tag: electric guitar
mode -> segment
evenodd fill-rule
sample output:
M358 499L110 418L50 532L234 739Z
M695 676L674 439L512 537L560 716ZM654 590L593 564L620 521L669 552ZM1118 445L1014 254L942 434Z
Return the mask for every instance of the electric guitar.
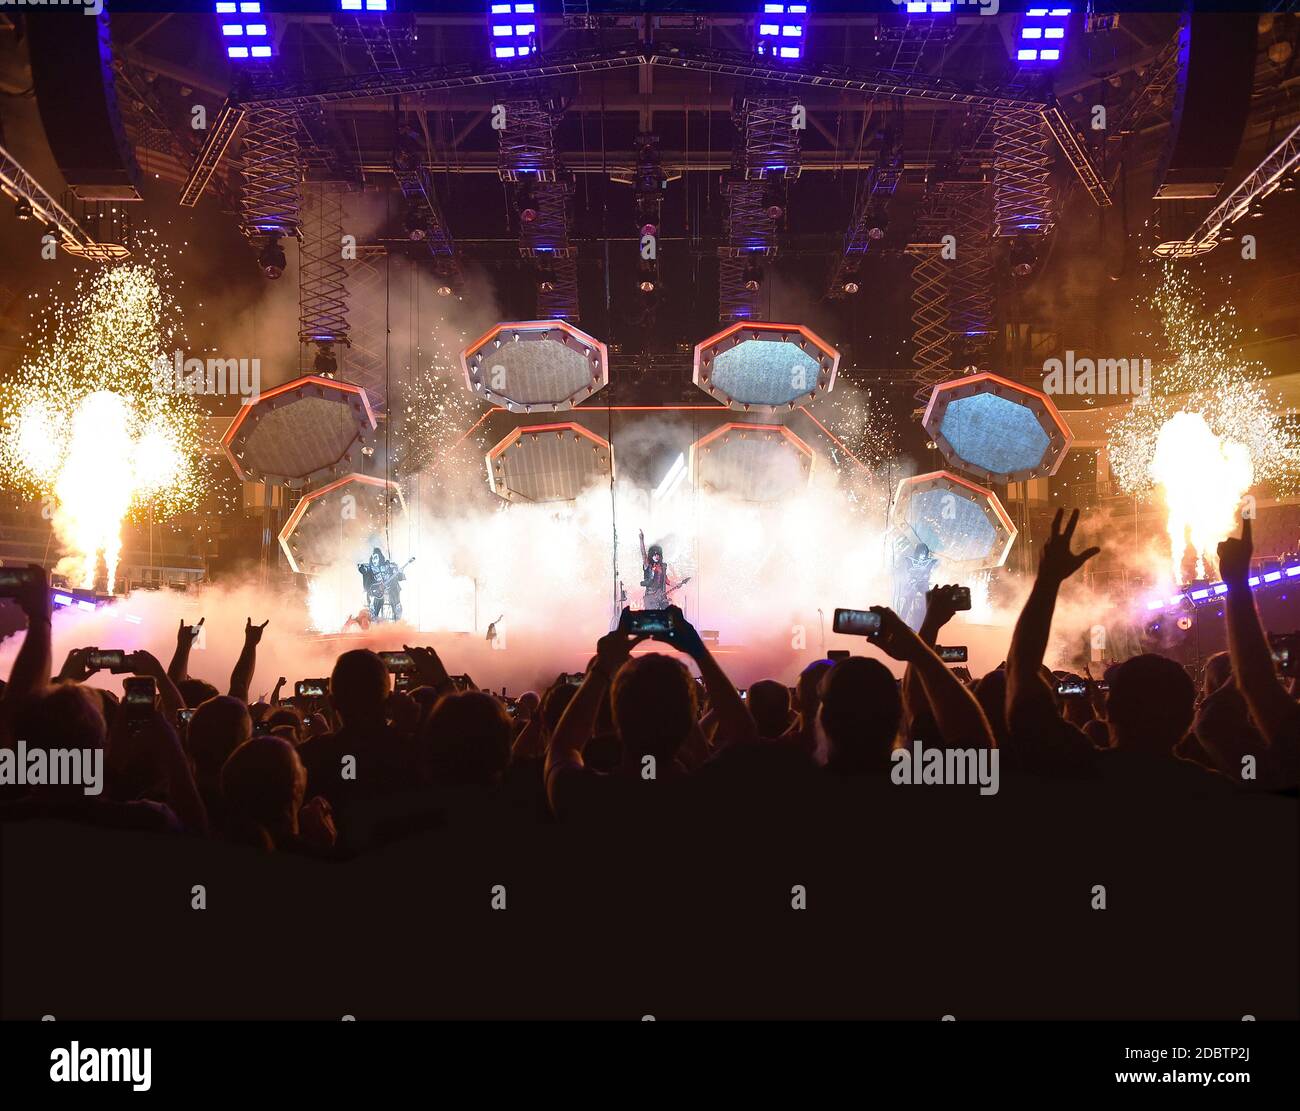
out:
M691 581L691 576L687 576L667 589L665 593L666 596L670 596L677 590L684 586Z
M401 568L397 568L390 573L376 578L367 589L368 595L381 595L385 594L389 585L393 582L415 561L415 557L411 557Z

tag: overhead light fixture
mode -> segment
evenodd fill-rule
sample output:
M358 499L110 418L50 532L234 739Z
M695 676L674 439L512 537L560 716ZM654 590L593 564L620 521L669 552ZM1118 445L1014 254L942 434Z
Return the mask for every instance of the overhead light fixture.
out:
M279 237L273 236L268 239L258 256L257 261L263 276L271 280L279 279L283 274L287 264L285 254L279 243Z
M492 60L503 62L516 60L534 55L539 49L539 27L537 19L537 3L533 0L488 0L489 49Z
M1071 9L1067 6L1033 6L1025 9L1013 50L1015 61L1027 68L1053 67L1061 62Z
M226 57L235 62L270 61L274 52L274 41L268 15L264 13L261 0L216 0L215 11L219 18L222 39L226 46Z
M30 220L33 216L33 208L31 202L25 198L19 198L15 203L15 217L19 220L23 221Z
M756 27L756 53L763 56L791 62L803 60L810 5L804 0L793 2L779 2L775 0L761 0Z

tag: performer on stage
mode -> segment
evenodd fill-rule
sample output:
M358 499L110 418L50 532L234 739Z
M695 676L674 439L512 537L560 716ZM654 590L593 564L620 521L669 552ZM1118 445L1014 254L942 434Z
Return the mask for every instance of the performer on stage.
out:
M918 542L913 549L906 539L900 536L896 539L893 566L894 592L893 609L912 630L918 630L924 618L926 606L926 594L929 588L930 578L938 559L931 554L927 545Z
M375 621L383 620L383 610L386 603L389 607L392 621L400 620L402 610L400 582L404 581L404 574L397 564L385 557L381 549L375 547L367 564L358 564L358 570L361 574L371 617Z
M641 584L645 590L642 609L664 609L668 607L670 594L684 584L687 580L676 582L671 579L663 555L662 546L653 543L647 550L643 531L639 533L643 568L643 576Z

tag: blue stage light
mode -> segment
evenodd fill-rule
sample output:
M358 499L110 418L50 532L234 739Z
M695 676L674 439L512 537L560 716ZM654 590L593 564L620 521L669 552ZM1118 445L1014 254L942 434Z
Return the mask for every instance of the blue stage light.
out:
M1158 598L1146 601L1146 610L1155 611L1178 606L1189 600L1194 604L1218 598L1227 593L1229 588L1225 582L1215 582L1186 593L1169 597L1168 602ZM1300 563L1260 575L1250 576L1247 581L1248 586L1252 589L1300 576Z
M1054 66L1061 61L1071 7L1032 7L1026 9L1020 26L1015 53L1015 61L1026 67Z
M776 2L765 0L760 7L756 41L756 54L788 61L802 60L804 56L804 45L808 23L809 5L805 2Z
M491 57L495 60L504 61L531 56L538 51L540 43L537 19L537 3L531 0L493 0L489 4L489 32Z
M262 0L216 0L215 11L220 18L221 32L224 40L231 40L226 48L227 57L234 61L267 60L274 56L274 49L270 24L267 14L263 12Z

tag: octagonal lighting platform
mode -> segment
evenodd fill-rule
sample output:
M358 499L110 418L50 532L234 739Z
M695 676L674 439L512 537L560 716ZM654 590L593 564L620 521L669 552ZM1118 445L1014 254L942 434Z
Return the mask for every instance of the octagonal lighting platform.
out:
M585 400L608 383L608 347L564 320L499 323L460 353L467 387L486 401L518 413L562 412Z
M833 389L840 358L839 352L803 325L741 321L697 344L694 354L693 383L732 409L763 412L791 409Z
M948 464L989 483L1017 482L1055 474L1072 443L1071 431L1048 394L990 373L979 373L937 384L932 391L922 423Z

